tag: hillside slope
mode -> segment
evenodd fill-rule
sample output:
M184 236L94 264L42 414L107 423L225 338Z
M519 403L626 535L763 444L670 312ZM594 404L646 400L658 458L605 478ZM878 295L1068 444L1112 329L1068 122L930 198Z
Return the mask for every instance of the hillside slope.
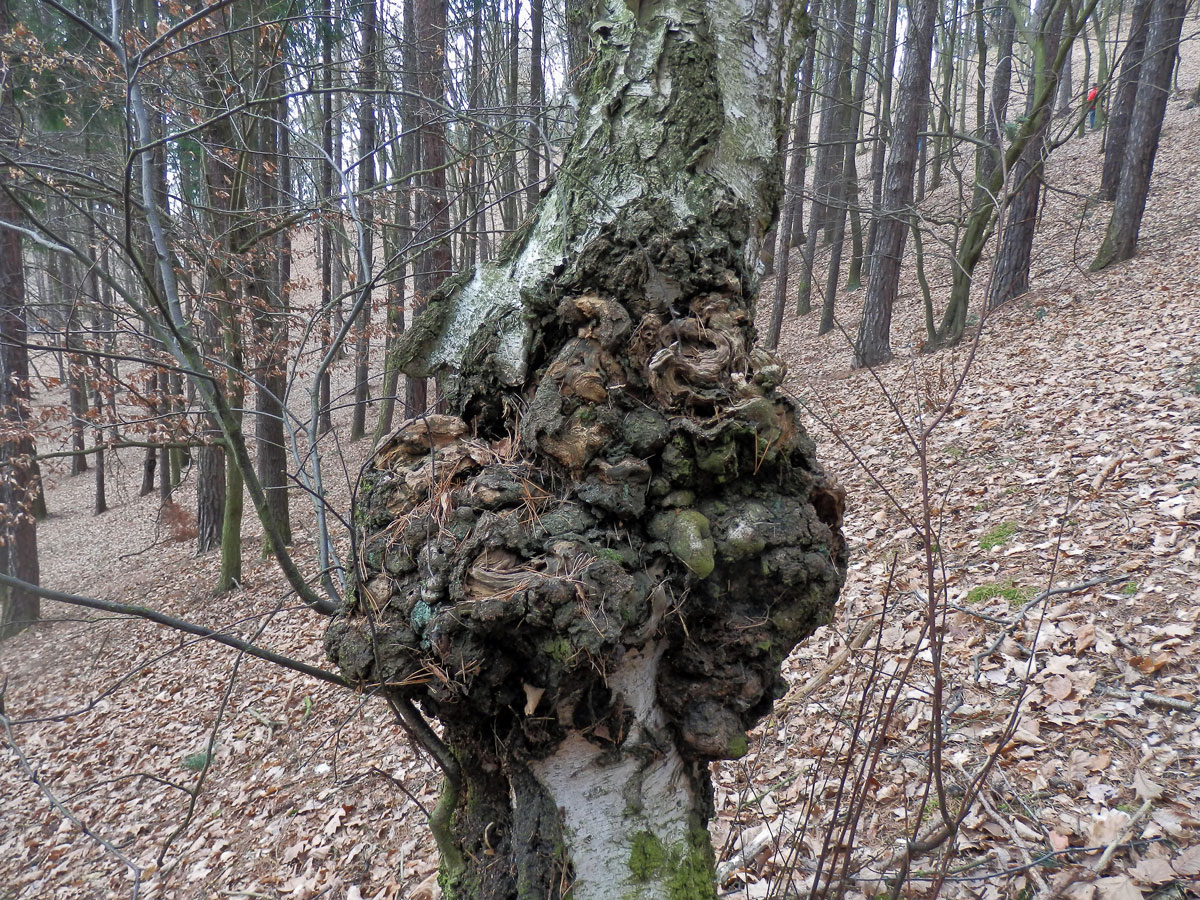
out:
M1098 134L1062 148L1049 166L1053 192L1035 251L1032 292L987 319L976 344L921 356L919 293L906 283L893 339L898 359L875 373L849 372L850 348L841 333L815 338L815 320L788 321L785 351L823 457L846 486L853 565L839 616L789 662L795 693L759 734L758 752L718 770L718 836L732 852L767 824L775 838L730 872L730 887L759 898L790 868L801 885L821 855L821 836L846 810L836 802L842 763L877 730L880 759L866 786L853 854L884 867L902 833L936 821L925 793L932 670L921 627L926 617L923 542L892 501L920 519L922 466L906 434L945 403L969 362L964 383L925 453L940 577L948 584L942 687L946 792L956 798L991 751L998 759L954 849L944 896L1012 896L1098 859L1098 846L1117 845L1099 895L1131 898L1166 885L1197 887L1200 870L1200 564L1200 111L1171 100L1137 259L1097 274L1085 272L1105 224L1103 208L1082 214L1080 200L1099 179ZM421 818L436 800L437 780L381 705L135 620L84 619L78 610L46 604L47 622L0 647L11 747L0 753L0 898L96 898L130 895L133 866L140 868L142 897L429 897L436 860ZM47 466L48 520L39 529L46 586L143 604L252 638L306 662L322 664L321 622L291 606L281 578L259 558L251 528L244 587L230 597L209 596L217 561L165 540L153 498L135 498L136 458L126 455L111 513L90 516L90 480ZM855 714L872 673L904 685L885 726ZM876 616L886 597L883 625L810 691L800 689ZM330 491L343 509L364 447L347 448L346 477ZM913 868L910 893L926 891L937 865L926 859ZM840 315L852 335L858 294ZM212 765L197 774L212 741ZM1016 733L1002 739L1011 713Z

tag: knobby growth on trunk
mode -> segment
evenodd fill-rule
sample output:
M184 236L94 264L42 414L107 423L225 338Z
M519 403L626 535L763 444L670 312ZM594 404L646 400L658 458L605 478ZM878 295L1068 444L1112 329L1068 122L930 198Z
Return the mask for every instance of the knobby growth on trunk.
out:
M360 485L355 514L357 577L349 608L328 629L327 650L349 678L386 691L408 728L433 749L446 772L444 794L430 821L443 858L442 881L448 897L699 898L714 896L709 761L745 754L748 730L767 713L783 688L779 665L793 647L828 618L845 575L846 551L840 528L843 494L822 471L793 404L777 390L786 373L778 358L754 345L755 260L779 199L778 138L779 49L803 27L767 0L656 0L634 10L619 0L598 9L591 65L579 77L580 123L555 184L497 262L446 282L399 351L408 373L439 376L449 411L408 421L381 446ZM415 714L413 701L442 723L441 739Z

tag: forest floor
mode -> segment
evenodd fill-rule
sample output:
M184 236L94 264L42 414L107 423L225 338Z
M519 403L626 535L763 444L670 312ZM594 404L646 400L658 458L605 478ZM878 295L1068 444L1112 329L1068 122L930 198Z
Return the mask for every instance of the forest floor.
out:
M829 847L851 847L854 864L871 863L848 886L852 897L880 894L908 835L934 828L942 817L928 777L930 740L939 731L941 790L951 815L972 798L955 842L913 860L900 893L951 897L1030 897L1067 876L1077 880L1061 894L1076 900L1200 896L1200 191L1200 111L1172 98L1136 259L1096 274L1085 270L1106 225L1106 207L1083 207L1101 171L1098 132L1056 151L1028 294L987 318L957 350L923 355L920 291L906 280L892 334L897 359L873 373L852 370L844 333L815 337L816 317L787 320L783 350L823 460L847 488L851 571L836 620L801 647L787 663L793 690L759 731L746 759L714 767L717 815L712 828L731 897L789 896L830 867ZM431 898L437 859L423 820L438 794L435 769L411 748L383 705L137 620L83 616L78 609L47 603L47 621L0 647L5 713L14 721L0 764L0 899L130 897L135 869L145 898ZM213 598L217 560L171 538L155 497L136 497L140 455L124 450L109 480L111 511L92 517L90 476L68 477L60 462L45 465L49 519L39 527L43 584L56 589L147 605L256 640L292 657L323 666L322 622L295 606L248 519L242 589ZM927 506L932 516L934 570L944 643L928 641L928 563L920 517ZM330 502L344 510L367 447L342 445L343 476L327 486ZM297 557L312 556L308 508L296 497ZM839 310L846 334L854 334L861 291L847 296ZM953 398L922 452L911 439ZM945 296L947 270L934 261L930 273L935 298ZM970 781L993 758L977 797ZM1193 57L1182 81L1196 83Z

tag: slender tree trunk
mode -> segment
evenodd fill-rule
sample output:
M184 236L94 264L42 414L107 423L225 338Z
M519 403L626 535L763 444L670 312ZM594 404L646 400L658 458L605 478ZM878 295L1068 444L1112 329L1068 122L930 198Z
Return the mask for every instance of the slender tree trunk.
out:
M976 268L995 227L997 207L1002 206L1005 184L1022 153L1043 127L1043 116L1039 114L1016 122L1009 145L1005 148L1002 159L993 167L986 181L982 182L975 194L975 203L962 230L955 254L950 297L943 314L941 324L929 334L925 349L931 351L959 343L964 332L970 294ZM1064 63L1065 54L1070 51L1070 41L1064 40L1057 56L1049 65L1046 77L1036 77L1031 80L1034 107L1044 113L1052 102L1057 82L1052 76ZM1089 0L1080 17L1073 17L1069 37L1073 40L1096 6L1096 0Z
M954 63L960 29L959 22L960 0L952 0L949 18L944 22L942 47L939 54L941 66L941 87L938 117L933 144L932 174L929 190L936 190L941 186L943 166L949 153L953 122L954 96Z
M1015 18L1011 5L1002 5L998 32L997 61L992 75L991 98L986 116L985 137L987 145L993 149L985 157L985 162L978 180L979 185L987 184L993 172L999 168L1003 155L1001 140L1006 119L1011 88L1014 37L1016 27ZM976 194L976 207L982 201Z
M388 338L383 387L381 393L378 418L372 441L375 447L392 428L400 376L399 347L400 339L406 329L405 301L407 296L406 283L408 268L405 263L406 247L411 231L410 199L412 195L411 184L407 182L403 189L395 194L395 225L394 232L397 236L393 252L384 255L388 258L397 260L388 298ZM400 150L397 168L406 178L413 170L413 147L415 137L410 129L399 137ZM475 260L477 246L473 241L468 259ZM475 203L478 203L477 187L472 187L471 191Z
M158 457L157 450L152 446L146 448L143 458L141 487L140 485L139 496L146 496L154 492L155 488ZM147 382L146 396L147 400L147 413L151 418L156 419L159 413L160 404L156 401L158 373L152 372ZM151 429L149 434L154 435L155 431ZM153 342L147 336L147 341Z
M71 458L71 475L78 475L88 471L87 456L83 451L85 447L85 425L87 410L87 394L86 367L81 351L79 332L80 330L77 302L72 302L66 320L66 346L68 362L68 403L71 419L71 435L72 449L78 452Z
M871 212L866 243L867 251L863 258L864 276L869 276L871 263L870 248L874 246L876 232L882 200L885 155L891 132L893 76L896 51L896 36L899 0L889 0L887 24L884 42L884 56L883 69L876 105L876 132L872 147L870 178L872 183Z
M821 110L814 166L813 195L809 218L810 232L825 230L829 225L829 199L830 187L835 178L843 157L836 138L841 120L837 112L844 101L839 95L841 89L840 66L845 54L842 50L846 42L852 48L852 34L848 35L841 29L838 19L840 6L835 3L831 12L833 24L827 36L828 56L826 71L824 103Z
M325 206L324 215L318 221L318 249L321 288L320 325L322 356L330 352L333 334L331 325L335 295L333 281L333 226L331 221L335 207L333 170L334 148L334 122L333 99L334 75L333 57L334 25L332 0L322 0L322 16L324 23L321 47L322 57L321 82L324 90L321 100L321 127L322 157L318 165L318 189ZM332 430L331 395L331 364L320 373L318 388L318 431L323 435Z
M507 146L504 156L503 176L501 182L503 197L501 204L502 220L505 231L509 233L515 230L518 224L517 197L518 192L517 159L517 130L515 122L510 122L507 131ZM509 110L515 109L520 102L519 94L520 78L520 0L512 0L506 73L507 103ZM406 5L416 0L405 0Z
M93 514L98 515L102 514L108 510L106 494L106 463L104 447L104 437L103 430L98 428L95 432L95 439L99 448L96 454L94 478L94 491ZM100 392L96 391L96 397L100 400Z
M1044 111L1039 111L1031 105L1039 93L1036 81L1040 78L1055 78L1050 62L1057 56L1063 35L1065 3L1060 0L1043 0L1046 11L1038 10L1041 26L1035 43L1034 90L1029 92L1025 117L1040 120L1041 126L1026 146L1012 172L1014 189L1010 197L1001 245L997 254L989 305L994 308L1026 292L1029 286L1029 274L1043 182L1042 176L1047 152L1046 141L1053 105L1053 92Z
M936 8L935 0L914 0L906 45L905 62L901 75L883 194L874 244L870 247L871 271L861 325L856 339L854 364L858 367L876 365L891 360L890 327L913 198L914 162L917 157L918 130L924 118L929 88L930 64Z
M446 12L445 0L415 0L414 10L418 57L421 62L418 71L421 101L419 134L422 176L421 189L417 196L416 226L425 246L416 263L414 315L418 315L450 272L449 209L446 199L445 129L438 107L445 93L445 34ZM409 378L408 405L414 416L428 409L429 402L424 379Z
M847 278L846 290L855 290L860 287L863 256L863 238L860 208L860 196L857 160L859 148L866 138L861 135L865 116L867 74L872 56L876 8L880 0L865 0L865 7L861 24L862 32L858 54L858 63L855 75L851 115L852 123L847 136L854 141L849 145L844 166L846 186L844 193L851 225L852 253Z
M975 190L982 182L982 174L989 160L990 151L986 144L987 134L987 90L988 46L986 37L984 0L974 0L973 17L975 28L975 44L976 62L975 85L974 135L979 142L975 151Z
M1057 100L1057 115L1064 116L1071 114L1074 108L1075 93L1073 87L1073 54L1069 54L1066 58L1063 70L1059 77Z
M845 157L843 138L846 121L846 110L850 103L849 72L853 50L855 0L842 0L834 9L834 27L829 38L830 51L829 88L826 103L821 113L814 178L813 197L804 254L804 277L798 293L797 312L805 315L811 306L811 286L815 261L818 230L826 230L826 237L831 239L836 216L845 212L839 200Z
M818 334L826 334L833 326L835 305L840 277L848 207L851 202L851 186L856 184L853 174L857 128L853 101L851 76L856 0L845 0L838 9L840 50L844 55L838 59L836 94L842 102L834 109L836 145L840 157L835 166L836 174L830 183L830 206L828 223L830 227L830 254Z
M834 211L833 232L830 247L830 257L826 277L826 284L822 307L822 315L818 330L818 335L824 335L833 329L835 318L835 306L840 274L841 260L844 248L847 213L846 206L850 196L847 192L851 185L857 186L856 179L847 183L848 179L843 179L835 196L837 207ZM851 168L854 164L852 143L844 147L845 156L844 165Z
M370 399L369 382L369 357L373 283L374 224L376 169L375 157L377 124L375 94L377 87L377 15L376 0L364 0L360 3L362 46L361 69L359 75L360 100L359 114L358 213L364 223L360 252L367 262L369 271L360 272L359 290L361 307L355 327L355 391L351 422L350 440L354 441L365 437L367 408Z
M221 562L216 588L217 593L230 592L242 579L242 534L244 478L233 453L226 453L226 486L221 535ZM222 304L224 315L222 330L225 358L234 374L241 372L242 360L240 329L232 304L227 302ZM236 425L240 430L242 419L241 409L245 401L245 388L241 377L235 374L228 388L229 405Z
M1133 108L1113 213L1103 242L1091 267L1093 271L1133 257L1136 248L1170 89L1170 81L1187 4L1185 0L1155 0L1137 92Z
M541 187L541 148L544 140L543 121L542 117L544 102L542 47L544 14L543 9L544 0L531 0L530 13L531 37L530 66L530 91L527 163L526 212L531 212L537 203Z
M196 488L197 522L197 550L202 554L220 547L226 505L226 460L223 446L215 441L220 437L220 428L214 417L206 414L204 421L206 426L204 435L211 441L199 448ZM204 338L202 343L209 355L216 355L222 352L221 326L218 310L207 304L203 313Z
M1099 199L1107 201L1115 200L1122 173L1125 150L1130 131L1130 124L1136 97L1139 90L1140 75L1154 0L1135 0L1133 10L1129 36L1122 57L1121 68L1115 95L1110 106L1105 142L1105 156L1100 188L1098 194Z
M5 424L0 442L0 526L0 572L34 585L39 584L39 565L34 504L38 491L38 480L33 458L35 450L30 418L31 393L29 375L24 267L20 232L0 224L0 420ZM14 634L36 622L41 614L38 596L18 588L0 587L0 640ZM20 123L13 101L12 69L8 59L2 60L3 82L0 86L0 145L7 156L17 154L20 141ZM21 211L7 190L0 192L0 223L21 223ZM8 34L13 23L9 0L0 0L0 34Z
M92 403L94 434L93 438L97 447L102 448L97 451L94 463L95 473L93 513L98 516L108 510L106 494L106 461L104 449L106 438L104 425L105 391L111 391L115 379L109 376L105 366L105 359L97 352L90 357L91 382L93 393ZM93 265L89 271L90 290L93 301L92 308L92 329L95 342L100 343L107 341L105 299L98 265ZM96 246L94 221L95 207L88 221L88 242Z
M1110 76L1108 61L1107 37L1109 14L1116 0L1109 0L1096 9L1092 19L1096 44L1096 73L1095 82L1103 88L1107 85ZM1083 84L1089 86L1092 82L1090 75L1085 77Z
M793 163L788 175L787 198L793 211L785 220L788 224L786 231L789 249L800 246L804 241L803 216L803 193L806 179L813 104L813 81L816 63L818 32L815 27L811 27L806 41L799 82L800 86L795 119L795 126L792 137ZM810 19L814 22L819 14L822 0L814 0L810 6Z
M809 133L811 121L812 82L817 44L817 29L811 26L805 44L800 68L798 96L794 111L795 126L792 133L791 162L788 172L784 206L777 232L779 264L775 281L772 314L766 345L775 350L780 339L789 283L791 249L803 242L803 193L807 163ZM810 16L816 17L821 0L815 0L810 8Z

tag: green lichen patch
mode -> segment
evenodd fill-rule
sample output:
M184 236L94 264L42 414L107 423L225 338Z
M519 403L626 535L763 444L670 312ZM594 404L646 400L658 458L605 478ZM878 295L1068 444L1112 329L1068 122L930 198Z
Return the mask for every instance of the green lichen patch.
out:
M667 900L716 900L715 860L707 830L698 825L690 828L686 839L678 845L666 848L652 832L642 831L634 835L630 855L629 866L633 881L643 883L654 880L665 882Z
M680 510L675 514L668 536L668 546L672 553L697 576L702 579L708 577L715 567L714 552L715 546L712 538L708 519L696 510Z
M986 551L1002 546L1020 530L1017 522L1006 521L990 530L979 539L979 548Z
M968 604L975 604L982 603L997 599L1003 599L1013 606L1019 606L1028 601L1033 595L1030 589L1017 586L1011 580L998 583L990 583L976 586L969 591L965 599Z
M667 862L667 854L660 840L652 833L648 831L642 831L634 834L631 849L629 863L630 872L636 881L645 882L657 877Z
M749 744L747 735L741 734L730 741L726 749L727 758L732 759L739 759L745 756L749 751Z

